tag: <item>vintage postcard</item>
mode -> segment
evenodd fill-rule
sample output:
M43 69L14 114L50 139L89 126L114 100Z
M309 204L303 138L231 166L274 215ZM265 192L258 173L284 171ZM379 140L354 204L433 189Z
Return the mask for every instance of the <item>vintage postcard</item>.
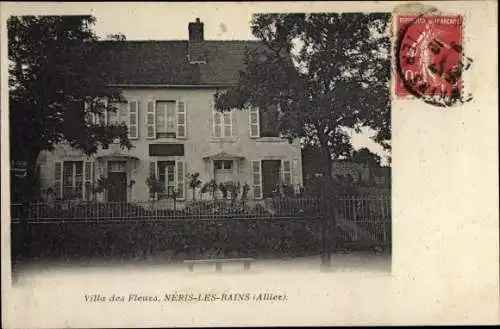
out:
M499 324L498 85L497 3L493 1L336 2L142 3L37 3L7 2L1 4L2 320L6 328L68 328L309 325Z

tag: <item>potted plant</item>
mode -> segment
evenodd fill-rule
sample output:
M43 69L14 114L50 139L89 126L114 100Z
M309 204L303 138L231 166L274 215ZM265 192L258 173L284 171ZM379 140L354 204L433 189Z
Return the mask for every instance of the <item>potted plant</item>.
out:
M226 200L228 197L228 189L226 183L222 182L219 185L219 190L221 191L223 200Z
M207 193L207 192L211 193L212 199L213 200L217 199L216 198L216 193L218 189L218 185L215 180L212 179L212 180L204 184L201 190L201 193Z
M197 172L195 173L188 174L189 182L189 187L192 191L192 198L194 202L196 199L196 189L200 188L202 181L200 180L199 179L200 174Z
M165 184L154 175L150 175L146 180L146 185L148 186L150 197L153 202L153 205L156 205L157 194L162 193L164 193L165 189Z
M243 209L245 209L245 205L247 200L248 200L249 196L250 187L248 183L246 182L245 182L242 187L242 193L240 199L241 197L242 205Z
M226 183L226 187L228 191L229 197L231 201L231 205L234 206L234 204L236 201L239 195L241 190L241 186L240 182L230 181Z
M97 179L97 183L94 189L93 188L94 196L94 198L95 200L96 194L102 193L103 194L103 198L105 198L105 192L109 190L112 186L112 182L106 177L105 176L101 176Z

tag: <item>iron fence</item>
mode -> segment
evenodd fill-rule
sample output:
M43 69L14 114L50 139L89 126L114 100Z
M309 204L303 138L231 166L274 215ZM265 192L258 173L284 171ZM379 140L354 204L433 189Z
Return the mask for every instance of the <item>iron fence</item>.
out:
M53 247L62 244L66 253L71 248L78 248L77 255L99 247L98 254L108 247L116 251L118 247L124 250L176 250L184 253L186 247L193 253L214 249L237 253L268 251L280 253L295 252L299 254L305 250L321 250L325 231L335 224L337 246L355 247L382 245L391 246L391 205L389 196L371 196L340 196L329 201L332 205L333 213L329 219L326 213L326 203L317 198L277 198L257 201L239 202L228 200L199 201L173 205L171 201L101 202L74 202L18 204L11 204L11 216L13 224L24 222L32 225L27 226L33 240L32 247L34 251L47 249L47 244ZM21 230L22 225L13 225L13 232ZM23 238L18 238L20 244Z
M172 200L117 202L64 202L17 204L11 204L11 216L13 223L23 219L29 222L38 223L44 222L77 221L89 222L100 221L153 220L168 220L183 219L187 220L200 219L256 218L317 217L321 215L321 203L319 199L306 198L294 199L276 198L257 201L249 201L245 202L226 200L208 200L194 201L174 204Z

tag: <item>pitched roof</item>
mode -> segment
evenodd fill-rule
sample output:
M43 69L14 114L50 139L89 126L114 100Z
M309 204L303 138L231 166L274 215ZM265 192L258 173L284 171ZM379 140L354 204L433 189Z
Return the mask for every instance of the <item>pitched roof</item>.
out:
M209 40L205 41L100 41L95 63L97 67L105 76L108 84L127 85L193 85L197 86L210 85L218 85L225 86L237 83L239 76L239 71L245 69L245 56L246 50L256 49L263 46L259 41L215 41ZM204 59L207 64L190 64L189 60L191 56L191 61Z

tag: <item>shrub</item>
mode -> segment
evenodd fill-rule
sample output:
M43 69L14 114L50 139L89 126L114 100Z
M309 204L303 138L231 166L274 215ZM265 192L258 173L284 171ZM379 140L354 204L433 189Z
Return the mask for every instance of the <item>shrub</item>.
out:
M295 195L295 191L293 185L288 185L284 184L282 187L283 195L286 197L294 197Z
M203 194L206 193L210 193L214 201L216 198L216 193L218 189L218 186L215 180L211 180L203 185L201 189L201 193Z
M249 184L245 182L243 185L242 190L241 198L242 202L246 202L248 200L250 188Z
M200 180L199 179L200 174L198 172L194 173L188 174L189 182L189 187L192 191L192 196L194 201L196 199L195 194L196 196L196 189L200 188L202 181Z
M229 198L228 197L228 193L229 191L226 185L226 184L221 182L219 185L219 190L220 190L222 194L222 198L225 199Z
M151 198L154 199L156 194L160 193L164 193L165 189L163 182L162 182L154 175L150 175L146 180L146 185L148 186L150 195Z
M230 181L226 183L225 186L228 191L229 198L230 198L232 202L235 202L237 199L241 191L241 184L238 182L232 181Z

